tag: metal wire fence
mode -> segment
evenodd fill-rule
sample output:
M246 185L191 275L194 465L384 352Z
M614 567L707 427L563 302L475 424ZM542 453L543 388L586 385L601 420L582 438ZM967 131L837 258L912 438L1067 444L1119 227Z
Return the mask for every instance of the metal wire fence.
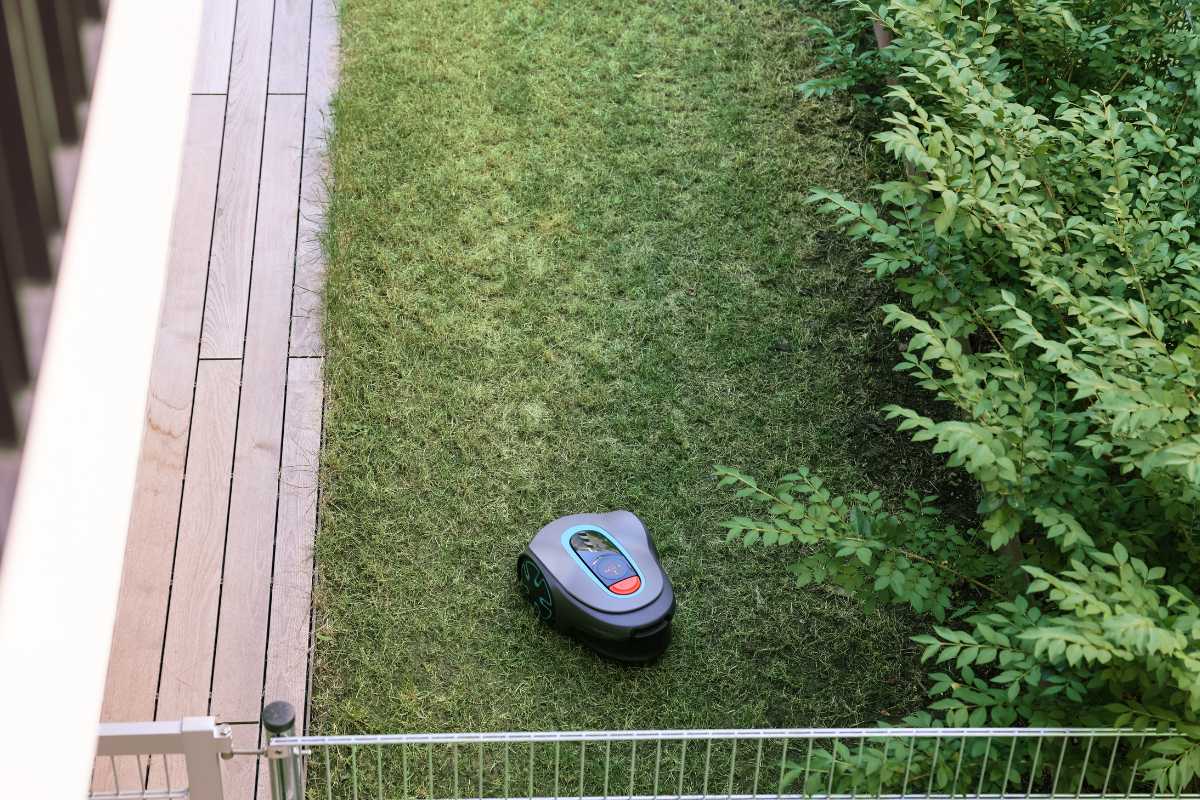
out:
M375 736L284 737L272 738L268 752L282 774L306 775L306 788L279 780L274 800L369 800L529 799L626 800L798 800L804 798L1200 798L1200 786L1180 764L1197 744L1173 733L1101 729L917 729L707 730L385 735Z

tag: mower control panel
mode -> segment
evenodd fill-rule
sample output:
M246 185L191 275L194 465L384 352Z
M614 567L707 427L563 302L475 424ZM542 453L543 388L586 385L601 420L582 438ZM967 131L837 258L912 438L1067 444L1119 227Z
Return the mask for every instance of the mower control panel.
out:
M629 595L637 591L641 585L640 577L627 558L611 541L606 535L597 530L586 530L575 533L570 540L570 546L581 560L596 577L610 592L620 595Z

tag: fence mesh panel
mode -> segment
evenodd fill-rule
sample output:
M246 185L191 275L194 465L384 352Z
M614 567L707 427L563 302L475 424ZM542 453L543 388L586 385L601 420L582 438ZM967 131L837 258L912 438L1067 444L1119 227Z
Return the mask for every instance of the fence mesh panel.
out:
M519 798L597 800L612 798L687 800L767 800L771 798L1200 798L1200 786L1186 771L1175 766L1196 743L1171 733L1089 729L833 729L829 730L650 731L463 734L275 738L270 744L276 754L306 758L306 796L312 800L378 799L441 800Z

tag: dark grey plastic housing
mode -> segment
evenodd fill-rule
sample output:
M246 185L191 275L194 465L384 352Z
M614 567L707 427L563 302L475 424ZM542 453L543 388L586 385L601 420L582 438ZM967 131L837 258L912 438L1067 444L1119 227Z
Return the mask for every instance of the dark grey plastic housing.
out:
M676 607L671 582L663 570L651 538L641 520L630 511L620 510L602 514L578 514L560 518L541 528L518 559L517 567L518 583L540 618L563 633L570 634L604 656L627 662L646 662L662 654L670 640L670 624ZM607 587L570 544L575 533L599 532L616 546L637 574L641 586L631 594L619 594Z

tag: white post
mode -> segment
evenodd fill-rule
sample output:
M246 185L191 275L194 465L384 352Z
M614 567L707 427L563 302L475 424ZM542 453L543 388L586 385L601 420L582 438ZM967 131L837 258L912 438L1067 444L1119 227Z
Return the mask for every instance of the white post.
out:
M146 396L156 335L202 9L200 0L110 0L71 212L4 554L0 564L0 720L0 791L6 797L77 798L86 794L91 774L145 414Z
M221 769L222 759L233 755L232 732L228 725L218 725L213 717L188 717L180 720L133 723L104 723L100 725L95 752L98 757L154 756L183 754L185 760L188 786L188 796L194 800L223 800Z
M223 791L220 753L231 751L231 734L227 726L216 727L212 717L187 717L182 720L181 729L182 751L185 757L188 780L188 791L190 800L223 800Z

